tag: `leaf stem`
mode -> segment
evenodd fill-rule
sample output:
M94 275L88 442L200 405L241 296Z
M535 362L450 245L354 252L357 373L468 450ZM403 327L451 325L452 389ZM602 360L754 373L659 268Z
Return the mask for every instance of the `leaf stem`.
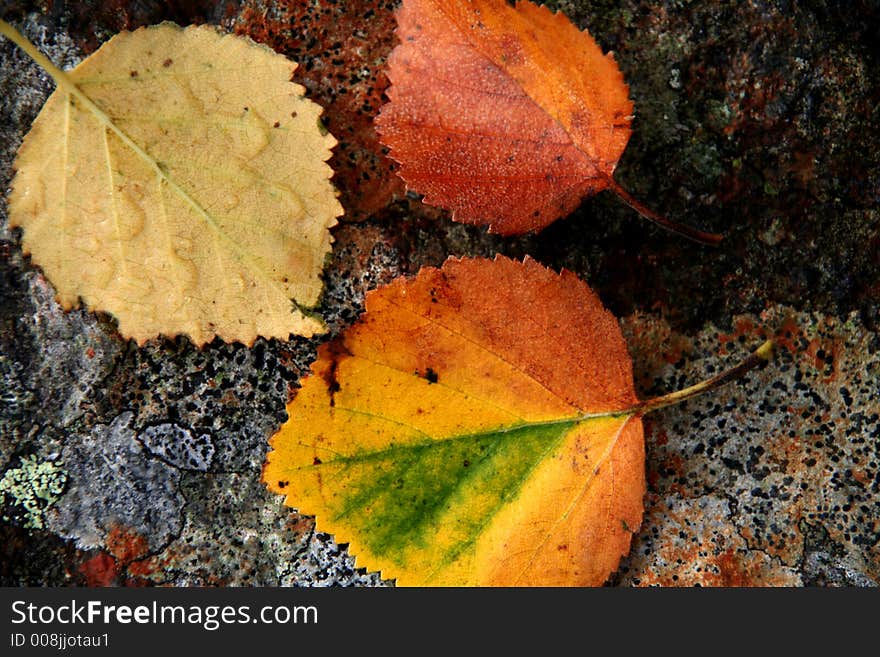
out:
M686 225L675 222L651 210L631 195L610 176L607 180L609 189L617 195L623 202L642 216L667 230L704 245L715 246L723 239L723 235L701 231Z
M65 74L56 66L33 44L17 31L14 27L4 20L0 19L0 33L14 43L38 64L55 80L56 84L62 84L61 79L65 78Z
M713 377L678 391L652 398L618 410L590 412L577 416L537 423L533 426L546 426L558 424L576 423L595 419L628 417L636 415L641 415L673 405L677 404L708 391L714 390L741 378L747 373L763 363L769 362L772 357L774 345L773 340L768 339L757 349L735 366ZM521 428L522 424L508 428L510 430Z
M94 115L96 119L108 129L112 131L162 178L167 180L167 176L159 163L136 143L112 121L110 117L85 94L76 85L67 74L53 63L33 44L8 23L0 18L0 32L12 41L28 55L52 77L58 87L73 96Z
M627 409L627 413L638 414L643 414L682 402L705 392L719 388L726 384L738 379L757 366L770 360L772 356L774 344L772 340L767 340L756 350L735 366L709 379L683 389L647 400Z

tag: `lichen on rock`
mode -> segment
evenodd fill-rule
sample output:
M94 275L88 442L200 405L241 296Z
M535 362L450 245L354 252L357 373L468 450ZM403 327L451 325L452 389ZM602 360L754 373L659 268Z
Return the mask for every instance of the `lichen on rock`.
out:
M132 414L126 411L108 425L97 425L88 433L68 435L61 455L68 474L68 487L64 495L53 507L47 517L47 527L64 537L74 539L79 548L104 548L108 535L116 528L121 527L146 538L150 550L157 550L180 531L183 521L181 512L185 502L178 489L180 472L157 458L152 458L137 440L131 426Z
M18 514L12 511L2 517L5 522L15 518L27 528L43 529L44 525L46 510L58 500L64 491L67 478L62 461L42 461L35 455L28 455L21 458L19 466L7 470L0 479L0 508L5 504L18 508Z

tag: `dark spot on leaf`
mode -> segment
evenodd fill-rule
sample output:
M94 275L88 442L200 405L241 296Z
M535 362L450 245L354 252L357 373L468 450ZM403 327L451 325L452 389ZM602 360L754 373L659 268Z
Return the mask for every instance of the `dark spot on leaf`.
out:
M325 345L324 350L324 355L330 362L329 367L320 374L326 383L328 393L330 394L330 406L335 407L335 395L341 388L337 378L338 365L342 358L347 357L352 355L342 340L333 340Z
M470 464L470 461L466 459L463 462L463 467L468 468Z
M166 68L170 67L173 62L174 61L170 58L168 58L164 60L162 65Z
M313 465L317 466L318 465L322 464L322 460L316 456L313 459Z
M431 384L437 383L439 378L438 373L434 370L432 368L428 367L425 372L424 378Z
M335 408L335 395L341 388L340 384L336 380L332 380L328 385L328 391L330 394L330 406Z
M130 77L134 78L138 76L138 72L137 70L133 70L131 71L130 72Z
M278 487L281 488L285 488L288 484L290 482L286 481L279 481L278 483Z

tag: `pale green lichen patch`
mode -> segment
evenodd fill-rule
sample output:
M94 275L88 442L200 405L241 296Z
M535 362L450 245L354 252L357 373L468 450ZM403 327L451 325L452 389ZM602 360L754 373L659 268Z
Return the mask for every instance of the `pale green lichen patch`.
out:
M44 528L45 511L59 499L66 485L67 477L60 462L41 461L34 455L22 457L20 466L7 471L0 480L0 496L4 507L8 505L20 508L21 512L13 517L4 514L3 521L15 519L21 521L26 528L39 529Z

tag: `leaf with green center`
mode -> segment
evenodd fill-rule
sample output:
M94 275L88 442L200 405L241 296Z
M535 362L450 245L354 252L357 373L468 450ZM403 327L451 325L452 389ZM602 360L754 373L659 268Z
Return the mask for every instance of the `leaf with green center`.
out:
M645 486L642 414L718 385L769 357L769 344L734 370L680 392L641 403L635 395L628 352L615 318L605 310L595 294L569 271L558 275L532 260L497 259L448 260L441 269L425 268L412 280L402 279L368 294L365 315L339 338L322 346L311 373L288 408L289 420L273 438L262 477L272 491L286 495L286 503L316 517L317 526L349 544L359 563L405 585L597 585L603 583L629 548L631 536L641 523Z
M640 526L644 488L642 429L638 418L626 416L581 420L583 413L612 411L635 404L629 360L615 319L603 309L597 297L571 273L553 274L531 259L522 263L500 258L495 260L448 261L442 269L423 269L414 281L401 280L368 294L366 315L338 340L322 346L312 374L288 409L290 421L273 440L264 476L273 491L287 494L288 503L317 516L318 526L348 543L359 560L404 584L447 584L598 583L605 579L629 545L631 530Z

